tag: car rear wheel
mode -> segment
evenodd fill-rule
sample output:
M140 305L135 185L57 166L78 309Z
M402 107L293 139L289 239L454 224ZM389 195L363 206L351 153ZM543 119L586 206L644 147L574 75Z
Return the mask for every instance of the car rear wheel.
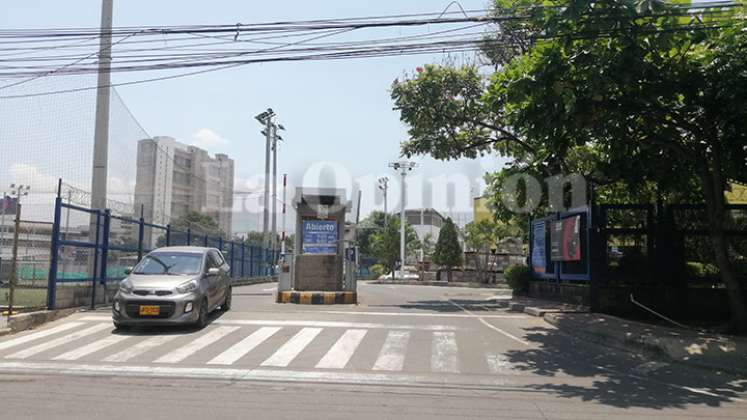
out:
M199 329L203 328L207 325L208 319L208 303L206 299L200 304L198 319L195 326Z
M222 311L226 312L230 310L231 306L232 296L232 288L228 286L226 293L223 304L221 306Z

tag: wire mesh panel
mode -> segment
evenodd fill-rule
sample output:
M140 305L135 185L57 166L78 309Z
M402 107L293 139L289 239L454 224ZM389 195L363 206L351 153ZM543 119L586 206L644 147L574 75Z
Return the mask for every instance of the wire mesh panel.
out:
M0 247L3 251L0 255L0 306L8 306L10 299L10 285L13 275L13 269L12 250L15 242L16 246L15 283L13 305L16 310L23 310L44 307L46 300L46 290L50 259L49 248L51 237L51 223L30 221L23 220L19 223L17 236L15 230L15 223L8 225L4 232L0 235Z

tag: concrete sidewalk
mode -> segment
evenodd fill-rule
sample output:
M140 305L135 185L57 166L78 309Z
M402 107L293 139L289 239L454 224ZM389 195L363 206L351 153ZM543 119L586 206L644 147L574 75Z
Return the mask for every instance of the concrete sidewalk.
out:
M644 353L650 357L659 358L700 367L734 373L747 376L747 338L706 333L633 321L605 314L591 313L587 307L524 297L513 297L508 304L509 310L541 317L565 333L576 336L607 346L627 351Z
M747 338L704 333L635 322L604 314L573 312L548 312L541 315L545 320L562 331L574 335L608 346L628 351L642 352L652 357L666 359L680 363L744 375L747 375Z

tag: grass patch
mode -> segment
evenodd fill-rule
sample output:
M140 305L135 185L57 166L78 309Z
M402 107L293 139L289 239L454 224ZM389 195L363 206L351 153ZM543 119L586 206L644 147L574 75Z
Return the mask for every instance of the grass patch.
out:
M19 288L14 291L14 306L42 307L46 306L47 290L44 288L25 289ZM9 288L2 288L0 291L0 305L7 306L8 302L9 292Z

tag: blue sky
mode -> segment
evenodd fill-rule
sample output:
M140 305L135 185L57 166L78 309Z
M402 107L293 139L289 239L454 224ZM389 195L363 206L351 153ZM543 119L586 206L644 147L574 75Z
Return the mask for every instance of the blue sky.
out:
M264 64L254 65L175 80L117 88L119 93L138 121L150 135L168 135L187 143L199 143L212 153L225 152L236 160L239 189L256 189L257 175L263 173L264 147L259 125L252 117L270 106L278 113L280 122L286 126L285 143L281 148L279 173L289 172L292 183L300 184L307 167L326 160L340 164L355 178L373 179L385 175L396 178L386 163L398 158L400 141L406 139L406 130L393 108L388 90L391 82L425 63L443 61L443 56L413 56L340 61ZM270 2L247 1L115 0L114 26L254 23L271 21L434 12L442 11L450 2L445 0L315 1L278 0ZM6 28L98 26L100 17L100 0L33 1L5 0L0 18L0 27ZM494 169L500 161L496 156L477 161L436 162L423 157L416 172L426 180L439 176L461 174L475 180L487 169ZM350 36L392 36L426 33L434 28L393 29ZM368 200L363 202L363 214L382 204L372 195L375 187L366 182L362 187ZM422 202L446 211L455 206L463 208L469 203L426 199ZM114 83L164 74L114 74ZM464 9L482 9L488 4L488 0L460 0ZM424 195L418 188L412 188L411 194ZM408 200L417 203L421 198L412 195ZM324 186L329 176L318 182Z

